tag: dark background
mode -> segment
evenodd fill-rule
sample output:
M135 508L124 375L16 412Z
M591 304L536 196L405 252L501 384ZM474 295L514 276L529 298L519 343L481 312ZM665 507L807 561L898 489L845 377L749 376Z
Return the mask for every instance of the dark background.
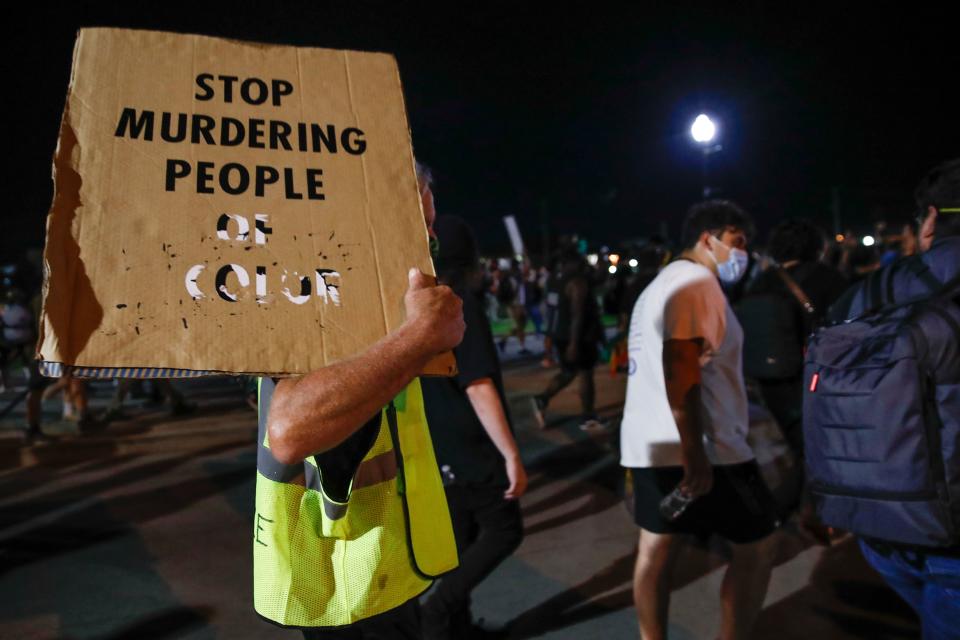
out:
M51 194L50 167L68 80L75 29L84 26L118 26L188 32L270 42L391 52L398 57L417 156L435 169L438 212L460 214L475 224L486 252L509 251L500 216L514 213L530 245L538 246L544 227L552 234L578 232L599 246L664 230L676 236L684 209L701 194L701 159L688 134L689 122L702 109L721 120L723 150L711 157L710 184L752 211L762 232L784 216L812 216L833 232L832 201L839 203L843 226L866 231L876 219L906 220L912 212L911 189L928 168L960 153L958 33L946 7L922 8L916 3L790 7L757 2L724 7L711 3L642 8L629 4L581 3L569 11L515 3L448 3L441 9L402 3L253 2L197 3L75 2L61 6L20 8L6 20L4 73L8 167L5 177L5 233L0 235L3 262L13 261L28 247L40 247Z

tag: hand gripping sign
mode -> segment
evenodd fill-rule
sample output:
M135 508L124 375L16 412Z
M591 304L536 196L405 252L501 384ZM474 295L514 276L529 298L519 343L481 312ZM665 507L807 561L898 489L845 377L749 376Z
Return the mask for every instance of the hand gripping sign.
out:
M83 376L189 376L223 372L292 375L305 373L358 352L401 325L408 270L412 265L432 273L400 81L394 58L383 54L253 44L192 35L100 28L80 30L54 164L55 195L47 223L46 276L39 356L47 373L57 375L66 366ZM452 374L455 366L450 353L432 362L425 373Z

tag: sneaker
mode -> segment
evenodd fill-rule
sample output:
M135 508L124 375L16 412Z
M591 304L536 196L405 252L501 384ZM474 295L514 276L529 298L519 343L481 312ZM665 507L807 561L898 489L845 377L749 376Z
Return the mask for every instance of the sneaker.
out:
M607 429L608 425L607 422L596 417L595 417L584 420L579 426L580 430L588 432L602 431Z
M545 413L546 405L545 401L539 396L535 395L530 398L532 408L533 416L537 424L538 428L542 430L546 427Z

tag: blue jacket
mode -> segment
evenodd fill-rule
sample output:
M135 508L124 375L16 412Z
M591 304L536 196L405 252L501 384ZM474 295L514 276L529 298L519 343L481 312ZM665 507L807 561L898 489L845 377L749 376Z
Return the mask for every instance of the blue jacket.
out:
M830 323L841 322L858 316L879 304L888 304L927 294L933 294L936 287L949 281L960 273L960 237L954 236L935 241L926 252L897 260L852 286L829 309L827 318Z

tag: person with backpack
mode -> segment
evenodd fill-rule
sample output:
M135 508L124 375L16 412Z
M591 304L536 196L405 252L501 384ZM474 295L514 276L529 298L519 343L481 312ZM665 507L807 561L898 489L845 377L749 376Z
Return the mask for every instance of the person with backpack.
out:
M846 289L847 281L839 271L821 262L826 240L822 230L806 219L791 219L781 223L772 230L768 244L768 251L773 263L752 282L743 298L737 303L735 310L744 332L743 368L745 376L756 381L764 403L779 425L793 454L802 460L803 452L801 413L803 394L803 354L807 338L815 327L821 324L828 308Z
M960 637L957 627L960 616L960 274L960 158L937 166L922 180L915 193L918 212L920 254L903 258L867 277L848 291L827 314L838 323L818 330L809 343L804 372L804 433L806 444L808 485L823 522L857 534L864 557L918 614L925 640Z

